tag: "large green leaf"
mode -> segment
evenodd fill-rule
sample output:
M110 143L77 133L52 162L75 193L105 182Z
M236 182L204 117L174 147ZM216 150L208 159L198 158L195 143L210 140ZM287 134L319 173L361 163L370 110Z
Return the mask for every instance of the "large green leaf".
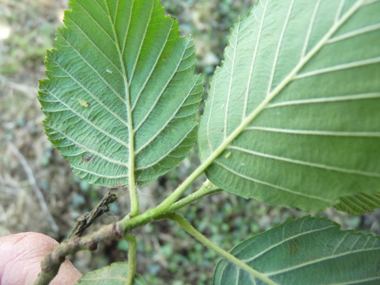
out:
M352 215L361 215L369 212L373 212L375 208L380 208L380 193L368 194L360 193L352 196L340 198L340 202L334 206L337 210L345 212Z
M90 272L82 276L77 284L84 285L100 284L115 285L125 285L127 280L128 272L128 262L116 262L118 263L113 263L109 266L98 269ZM134 278L133 285L146 285L146 283L142 276L137 273Z
M201 158L204 162L210 157L219 156L207 170L207 177L216 185L230 192L247 198L252 197L267 203L311 210L337 204L339 197L379 191L380 185L380 2L375 0L358 1L261 0L251 10L247 16L237 21L230 33L222 67L215 72L206 104L205 112L200 124L199 141Z
M231 253L251 267L265 274L276 283L285 285L324 284L380 284L380 239L369 234L357 233L350 231L343 231L339 229L339 225L323 218L304 217L300 219L289 221L264 233L255 236L241 243L231 250ZM264 284L261 280L255 280L247 273L225 260L221 260L217 265L214 276L214 284L237 284L241 285Z
M65 12L64 27L57 30L56 49L48 52L46 63L48 79L40 81L39 96L43 111L47 117L44 123L46 133L53 144L69 162L75 174L88 182L109 186L128 184L128 169L135 175L137 184L147 184L174 167L186 156L195 139L197 130L194 119L203 89L200 77L193 74L195 64L193 43L190 37L179 37L177 20L165 15L159 0L72 0L69 4L73 10Z

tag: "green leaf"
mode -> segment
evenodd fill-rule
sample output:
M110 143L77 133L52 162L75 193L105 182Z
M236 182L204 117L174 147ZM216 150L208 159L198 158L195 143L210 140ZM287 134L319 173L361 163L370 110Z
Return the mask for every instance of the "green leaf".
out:
M158 0L115 1L111 0L72 0L69 4L73 10L66 11L64 19L65 27L58 29L55 44L57 49L48 52L46 63L48 79L40 81L39 90L39 99L46 118L44 125L46 133L53 144L70 163L73 172L81 178L91 183L112 186L128 184L128 177L134 176L137 184L147 184L176 166L184 159L195 140L197 131L195 117L203 90L200 77L194 75L195 57L192 39L188 37L179 37L178 22L173 18L165 15L163 8Z
M343 231L339 229L339 225L323 218L304 217L296 220L291 220L268 231L250 238L244 241L231 250L231 253L254 269L265 274L271 279L279 284L319 284L379 284L380 276L380 239L372 235L350 231ZM213 284L238 284L242 285L255 284L264 284L259 280L254 280L245 272L225 260L220 260L216 267Z
M333 207L340 211L346 212L351 215L362 215L369 212L373 212L376 208L380 208L380 193L368 194L364 194L360 193L353 196L345 197L340 198L340 202Z
M128 266L127 262L116 262L118 263L113 263L109 266L104 267L88 273L81 277L78 284L83 285L101 284L114 285L125 285L127 280L128 270L127 271ZM146 283L142 276L138 274L135 274L133 285L146 285Z
M262 0L243 18L238 20L231 30L223 64L214 74L199 131L200 154L202 162L209 162L210 158L218 157L207 170L207 176L211 182L223 189L246 198L255 198L267 203L300 208L307 210L320 209L337 203L340 197L361 193L374 193L380 186L380 26L380 2L376 0L354 1Z

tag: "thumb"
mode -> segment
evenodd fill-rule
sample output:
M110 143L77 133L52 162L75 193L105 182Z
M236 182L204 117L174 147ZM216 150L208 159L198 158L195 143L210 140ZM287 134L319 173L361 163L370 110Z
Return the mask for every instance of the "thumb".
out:
M33 284L37 277L41 269L41 263L46 253L57 246L58 242L44 234L31 232L28 232L5 236L0 238L0 284ZM66 260L61 266L57 275L50 284L76 284L81 276L82 275L72 264L67 258Z

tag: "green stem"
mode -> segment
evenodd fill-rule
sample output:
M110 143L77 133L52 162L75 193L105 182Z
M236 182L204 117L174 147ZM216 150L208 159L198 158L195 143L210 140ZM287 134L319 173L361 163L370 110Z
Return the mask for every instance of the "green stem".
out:
M169 219L175 221L186 231L195 238L206 246L214 251L243 270L247 272L252 276L257 278L271 285L279 285L264 274L257 271L245 263L216 245L214 244L208 239L199 232L189 223L181 215L174 213L169 213L171 214L166 214L159 217L159 219Z
M158 214L163 213L178 200L178 199L191 184L200 176L215 159L224 149L220 149L218 148L209 158L200 165L194 171L191 175L187 177L179 187L160 204L155 208Z
M207 181L203 183L202 187L192 194L182 199L175 203L167 209L167 212L174 212L183 207L205 196L223 191L221 189L214 185L208 180Z
M126 234L125 237L125 238L128 242L128 274L127 278L126 285L132 285L133 283L134 278L136 270L136 253L137 245L136 240L134 236L130 234Z
M161 204L155 208L148 210L141 214L131 219L128 215L120 221L121 232L127 232L137 227L147 224L155 218L163 214L168 211L173 212L186 205L193 202L198 199L204 196L221 191L209 181L207 180L200 189L193 193L177 202L177 203L173 204L175 201L167 207L165 203L170 203L168 202Z

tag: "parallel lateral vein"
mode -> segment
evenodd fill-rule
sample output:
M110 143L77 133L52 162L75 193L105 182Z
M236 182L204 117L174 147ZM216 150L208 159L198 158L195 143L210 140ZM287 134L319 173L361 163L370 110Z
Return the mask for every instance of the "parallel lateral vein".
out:
M103 178L114 179L128 178L128 175L106 175L102 173L95 172L85 169L72 165L70 165L70 167L76 170L87 173L91 175L92 175Z
M368 205L361 200L354 196L350 197L350 198L353 203L355 200L355 206L360 208L363 211L367 211L364 209L368 208ZM372 202L373 201L369 201L371 205Z
M103 134L107 137L127 147L128 148L129 147L128 144L116 137L109 133L105 130L97 126L92 122L76 111L69 105L60 100L58 97L49 90L47 90L51 96L55 98L60 101L61 104L68 108L68 110L75 114L78 117L88 124L88 125L97 130Z
M104 29L92 15L77 1L76 3L80 6L81 6L83 11L87 14L98 27L101 31L102 30L105 35L110 39L113 44L117 44L115 43L115 39L112 39L112 38ZM103 12L105 11L102 9L97 1L92 1L95 3L100 7ZM107 15L106 15L107 17L109 16Z
M321 197L313 195L309 195L305 193L295 191L281 186L270 183L253 178L242 174L238 172L233 170L225 165L217 161L213 162L217 164L220 166L225 169L229 172L235 175L250 181L252 181L256 183L268 186L273 188L279 190L290 193L291 194L308 198L313 200L317 200L325 202L331 202L330 200L324 199Z
M183 58L186 52L189 47L188 45L190 41L190 38L187 38L188 41L181 57L179 60L177 65L175 69L163 87L161 91L158 95L150 109L149 109L144 117L135 128L134 131L135 134L138 130L144 123L150 115L157 104L159 100L171 82L183 60Z
M89 42L93 45L95 49L97 49L100 54L114 67L116 71L118 71L122 76L122 73L120 69L109 59L106 55L95 43L83 30L72 18L71 20L72 22L78 29L83 35L83 36L87 38Z
M350 137L376 137L380 138L380 132L355 132L333 131L326 131L310 130L306 130L284 129L277 128L263 127L248 127L247 126L246 131L257 131L255 130L262 131L289 134L302 135L306 135L327 136Z
M147 169L152 167L157 164L161 161L163 160L172 152L183 143L183 141L187 139L189 135L196 127L196 124L194 127L190 129L187 133L173 148L169 150L160 158L154 162L150 164L143 167L137 168L136 171L139 171Z
M306 104L310 104L331 103L343 101L365 100L368 99L380 99L380 93L364 93L364 94L342 95L343 96L328 97L316 98L306 99L294 100L276 103L268 104L265 109L288 106L292 106Z
M377 276L375 277L360 279L351 280L346 282L340 283L334 283L334 285L346 285L359 284L363 284L368 281L371 281L380 280L380 276Z
M57 61L53 60L66 74L68 74L71 79L96 101L106 110L107 110L109 114L110 114L117 119L122 123L128 127L129 127L128 123L121 118L104 104L102 101L83 85L68 71L60 65Z
M231 66L231 71L229 84L226 102L224 118L224 130L223 134L225 139L227 135L228 131L228 125L227 121L229 108L232 85L232 82L234 77L235 65L236 55L238 42L240 25L241 25L241 21L239 21L235 31L236 34L234 36L235 42L235 46L232 45L231 41L230 46L233 50L233 59L230 59L232 67Z
M268 4L269 3L266 3L263 9L264 9L262 13L262 17L260 21L258 21L260 24L256 41L253 55L252 57L251 66L248 78L246 89L245 97L244 102L244 106L243 110L244 110L242 117L244 119L245 119L247 110L248 101L248 97L251 84L251 80L253 71L254 63L255 62L258 49L261 35L263 29L263 25L265 17ZM255 17L256 21L258 20Z
M116 4L115 13L113 17L113 25L116 25L116 21L119 8L119 1L121 0L115 0L117 1Z
M69 136L67 133L63 133L59 130L53 127L54 126L48 126L56 132L59 133L65 138L69 140L75 144L77 146L83 149L87 152L91 153L106 161L119 165L123 166L128 167L128 164L124 162L115 160L108 157L97 151L93 150L82 144L77 141Z
M338 244L337 244L332 252L332 254L335 254L338 249L345 239L349 233L348 231L341 239Z
M287 242L306 235L312 234L330 229L336 227L333 225L325 227L321 228L318 228L306 231L303 231L297 234L291 235L288 237L284 238L280 241L271 245L248 259L241 259L243 262L248 263L253 261L259 257L262 256L273 249L278 247ZM238 255L243 250L242 248L239 252L233 254Z
M149 19L147 22L145 29L144 34L139 47L138 54L136 55L136 59L133 65L132 71L129 80L129 82L132 82L136 68L137 64L139 60L142 48L143 45L145 40L148 29L150 22L153 10L155 8L152 0L152 5L150 13Z
M275 73L279 55L282 44L283 38L290 19L290 15L292 11L294 3L294 0L291 0L291 4L289 6L286 18L280 35L278 43L276 49L272 66L270 77L268 84L267 93L267 97L271 92L271 90Z
M229 146L228 149L232 149L237 150L241 152L250 154L270 159L287 162L300 165L323 169L326 170L330 170L346 174L354 174L367 177L376 178L380 178L380 174L376 173L361 171L356 170L352 169L347 169L328 165L298 160L289 158L272 155L254 151L234 146Z
M83 56L67 39L62 35L62 39L63 37L65 40L78 55L87 65L89 67L95 72L98 76L113 92L124 104L124 98L114 89L112 85L110 85L108 81L106 81L104 77L99 73L99 71L94 68Z
M216 68L215 70L214 77L211 83L209 84L215 84L211 90L208 95L208 103L210 107L209 110L209 115L207 119L206 130L208 146L209 146L209 152L212 153L213 151L212 143L211 142L210 129L211 115L212 117L214 103L215 91L217 84L218 75L221 71L220 69ZM204 103L207 104L207 101Z
M315 4L312 16L309 25L306 36L303 47L301 54L301 58L303 58L304 57L307 50L307 49L310 39L311 31L312 33L313 24L315 20L316 15L319 8L320 2L322 0L319 0L315 2Z
M166 38L160 51L159 56L156 57L156 61L155 62L143 84L137 96L136 97L135 101L132 106L132 111L134 110L137 104L139 99L147 84L151 78L152 75L162 54L162 53L166 46L168 37L169 37L171 31L171 27L168 31ZM173 21L172 23L174 23Z
M125 33L123 42L123 46L121 52L124 56L125 46L126 48L127 39L129 32L130 25L132 17L132 14L134 6L135 1L131 1L131 5L130 12L128 20L128 26Z
M380 247L375 247L371 248L363 248L355 250L344 252L338 254L327 256L310 261L301 263L281 270L266 273L267 277L277 275L283 273L287 273L294 270L311 265L325 261L345 256L353 254L371 251L379 251Z
M367 33L374 31L380 30L380 24L375 24L373 25L372 25L357 29L346 33L338 36L334 37L327 41L327 44L329 44L337 42L353 37Z
M366 60L361 60L354 62L346 63L328 67L315 70L309 72L301 73L295 76L294 79L295 80L312 76L331 72L344 70L357 67L378 63L380 63L380 57L374 57L376 58L364 59Z
M168 119L156 133L146 142L138 149L135 152L136 155L146 147L155 139L161 134L161 133L169 124L175 117L176 114L184 107L183 104L189 97L197 84L198 80L196 80L193 85L192 87L182 101L178 106L178 107ZM190 115L194 115L193 113Z

